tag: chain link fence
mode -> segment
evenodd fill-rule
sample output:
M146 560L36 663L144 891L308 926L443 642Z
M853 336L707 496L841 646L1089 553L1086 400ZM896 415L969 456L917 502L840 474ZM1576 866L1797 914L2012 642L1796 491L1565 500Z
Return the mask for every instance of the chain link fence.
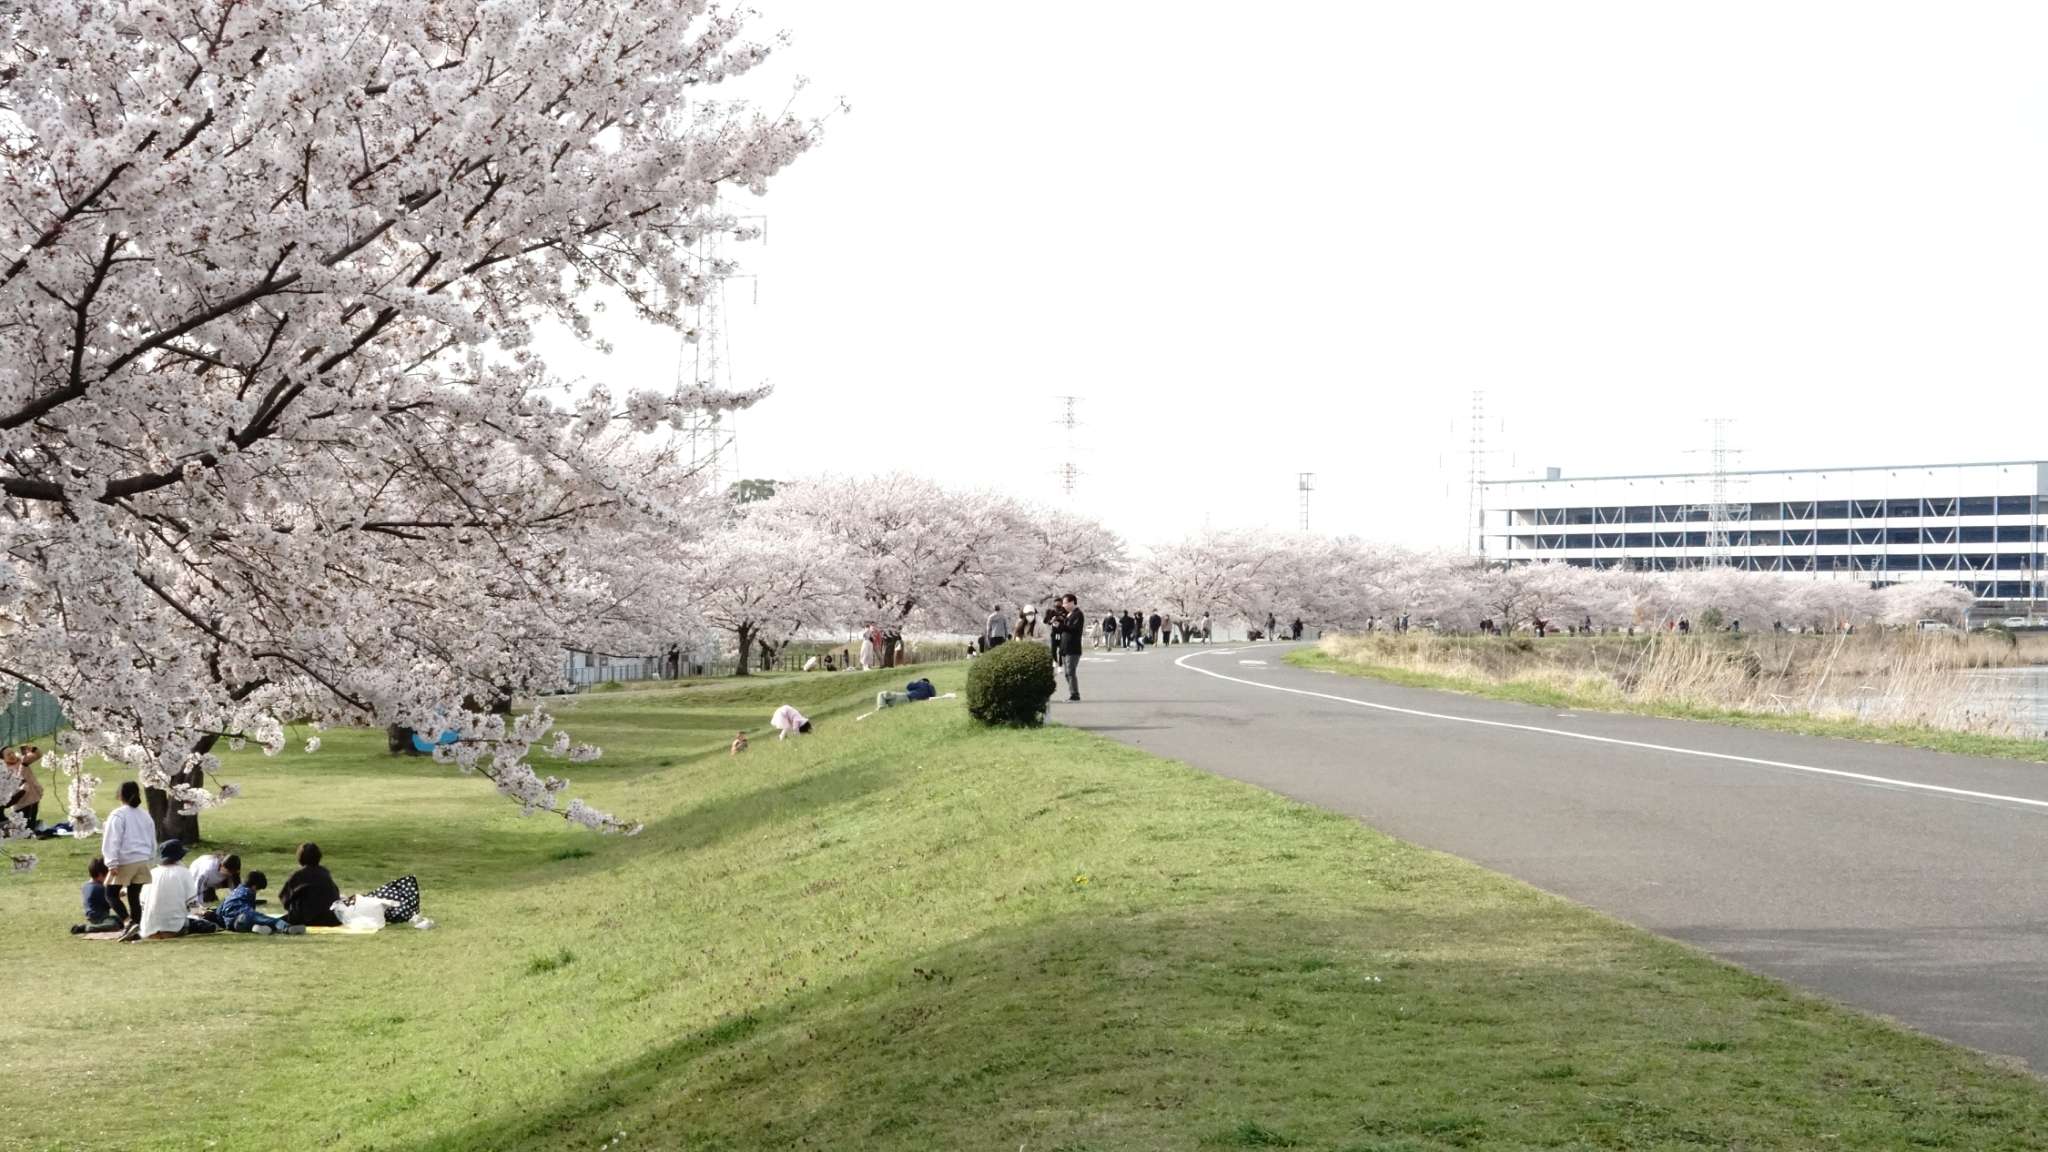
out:
M53 697L25 683L16 683L12 687L0 712L0 745L13 745L48 736L64 726L65 720L58 701Z

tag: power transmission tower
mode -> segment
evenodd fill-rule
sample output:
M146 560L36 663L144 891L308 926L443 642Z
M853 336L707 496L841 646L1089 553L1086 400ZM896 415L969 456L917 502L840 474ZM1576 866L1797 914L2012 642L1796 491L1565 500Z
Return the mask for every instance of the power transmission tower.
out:
M730 330L724 315L729 309L728 282L737 278L753 281L754 304L758 304L758 277L739 273L722 252L729 228L712 224L701 229L691 246L693 261L700 273L710 281L689 311L689 322L677 368L677 391L692 388L712 393L732 390ZM708 491L720 492L739 479L736 414L713 407L700 407L685 415L683 429L688 439L692 470L703 478ZM752 233L766 240L765 216L752 216L732 219L734 226L742 219L758 221Z
M1473 389L1471 393L1471 412L1468 432L1469 446L1469 482L1466 524L1469 535L1469 551L1483 558L1485 547L1484 524L1484 490L1486 466L1486 453L1484 423L1485 393L1483 389Z
M1065 430L1065 459L1055 471L1060 481L1063 493L1069 500L1073 497L1077 480L1081 473L1074 460L1076 452L1076 431L1081 425L1077 412L1077 404L1083 398L1072 395L1056 396L1062 405L1061 414L1054 423Z
M1315 474L1310 472L1298 473L1297 484L1300 502L1300 511L1299 526L1302 533L1310 530L1310 496L1314 488Z
M1730 500L1731 479L1729 466L1730 458L1741 454L1743 450L1728 447L1727 429L1735 420L1727 417L1710 417L1707 421L1712 430L1708 501L1687 506L1688 515L1703 515L1706 520L1706 568L1725 568L1731 563L1730 521L1748 521L1751 509L1747 503L1735 503Z

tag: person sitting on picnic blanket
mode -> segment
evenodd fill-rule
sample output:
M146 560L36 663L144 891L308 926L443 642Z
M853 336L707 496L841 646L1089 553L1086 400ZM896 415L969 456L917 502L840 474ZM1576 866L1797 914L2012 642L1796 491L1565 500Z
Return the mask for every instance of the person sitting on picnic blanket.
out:
M196 878L182 863L186 850L180 840L173 838L160 843L157 855L160 862L150 870L150 883L143 889L142 910L140 923L131 929L128 937L148 940L173 938L189 934L205 934L216 930L216 925L192 916L198 902Z
M116 915L108 894L106 882L109 871L103 858L95 855L88 864L88 881L82 886L81 893L85 922L71 927L72 935L117 930L125 926L122 919Z
M261 934L303 934L305 927L258 912L255 906L256 894L267 887L267 877L261 870L252 870L244 881L233 888L217 909L206 915L210 920L229 932Z
M329 871L321 865L322 853L316 842L305 842L298 848L297 859L300 866L287 880L277 894L284 911L284 917L289 923L306 927L340 927L340 922L332 907L342 896Z

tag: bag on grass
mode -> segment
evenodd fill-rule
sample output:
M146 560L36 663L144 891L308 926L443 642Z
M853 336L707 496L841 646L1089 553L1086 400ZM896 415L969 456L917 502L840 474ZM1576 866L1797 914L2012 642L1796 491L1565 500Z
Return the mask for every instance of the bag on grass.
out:
M376 932L385 924L385 913L388 905L382 900L366 896L357 896L353 903L337 901L332 906L344 929L354 932Z
M402 923L412 920L420 911L420 895L416 878L411 875L405 875L363 895L383 901L388 905L385 916L388 923Z

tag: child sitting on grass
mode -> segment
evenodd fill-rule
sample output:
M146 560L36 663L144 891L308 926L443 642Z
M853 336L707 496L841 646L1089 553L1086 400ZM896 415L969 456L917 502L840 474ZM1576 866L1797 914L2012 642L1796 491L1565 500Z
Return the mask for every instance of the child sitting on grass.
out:
M85 922L71 927L72 934L117 930L124 926L124 920L116 914L109 899L106 883L108 869L102 857L95 855L88 864L89 880L82 886L81 893Z
M267 887L267 878L262 871L251 871L243 882L231 890L227 897L207 916L227 931L260 934L303 934L306 928L259 912L255 909L256 894Z

